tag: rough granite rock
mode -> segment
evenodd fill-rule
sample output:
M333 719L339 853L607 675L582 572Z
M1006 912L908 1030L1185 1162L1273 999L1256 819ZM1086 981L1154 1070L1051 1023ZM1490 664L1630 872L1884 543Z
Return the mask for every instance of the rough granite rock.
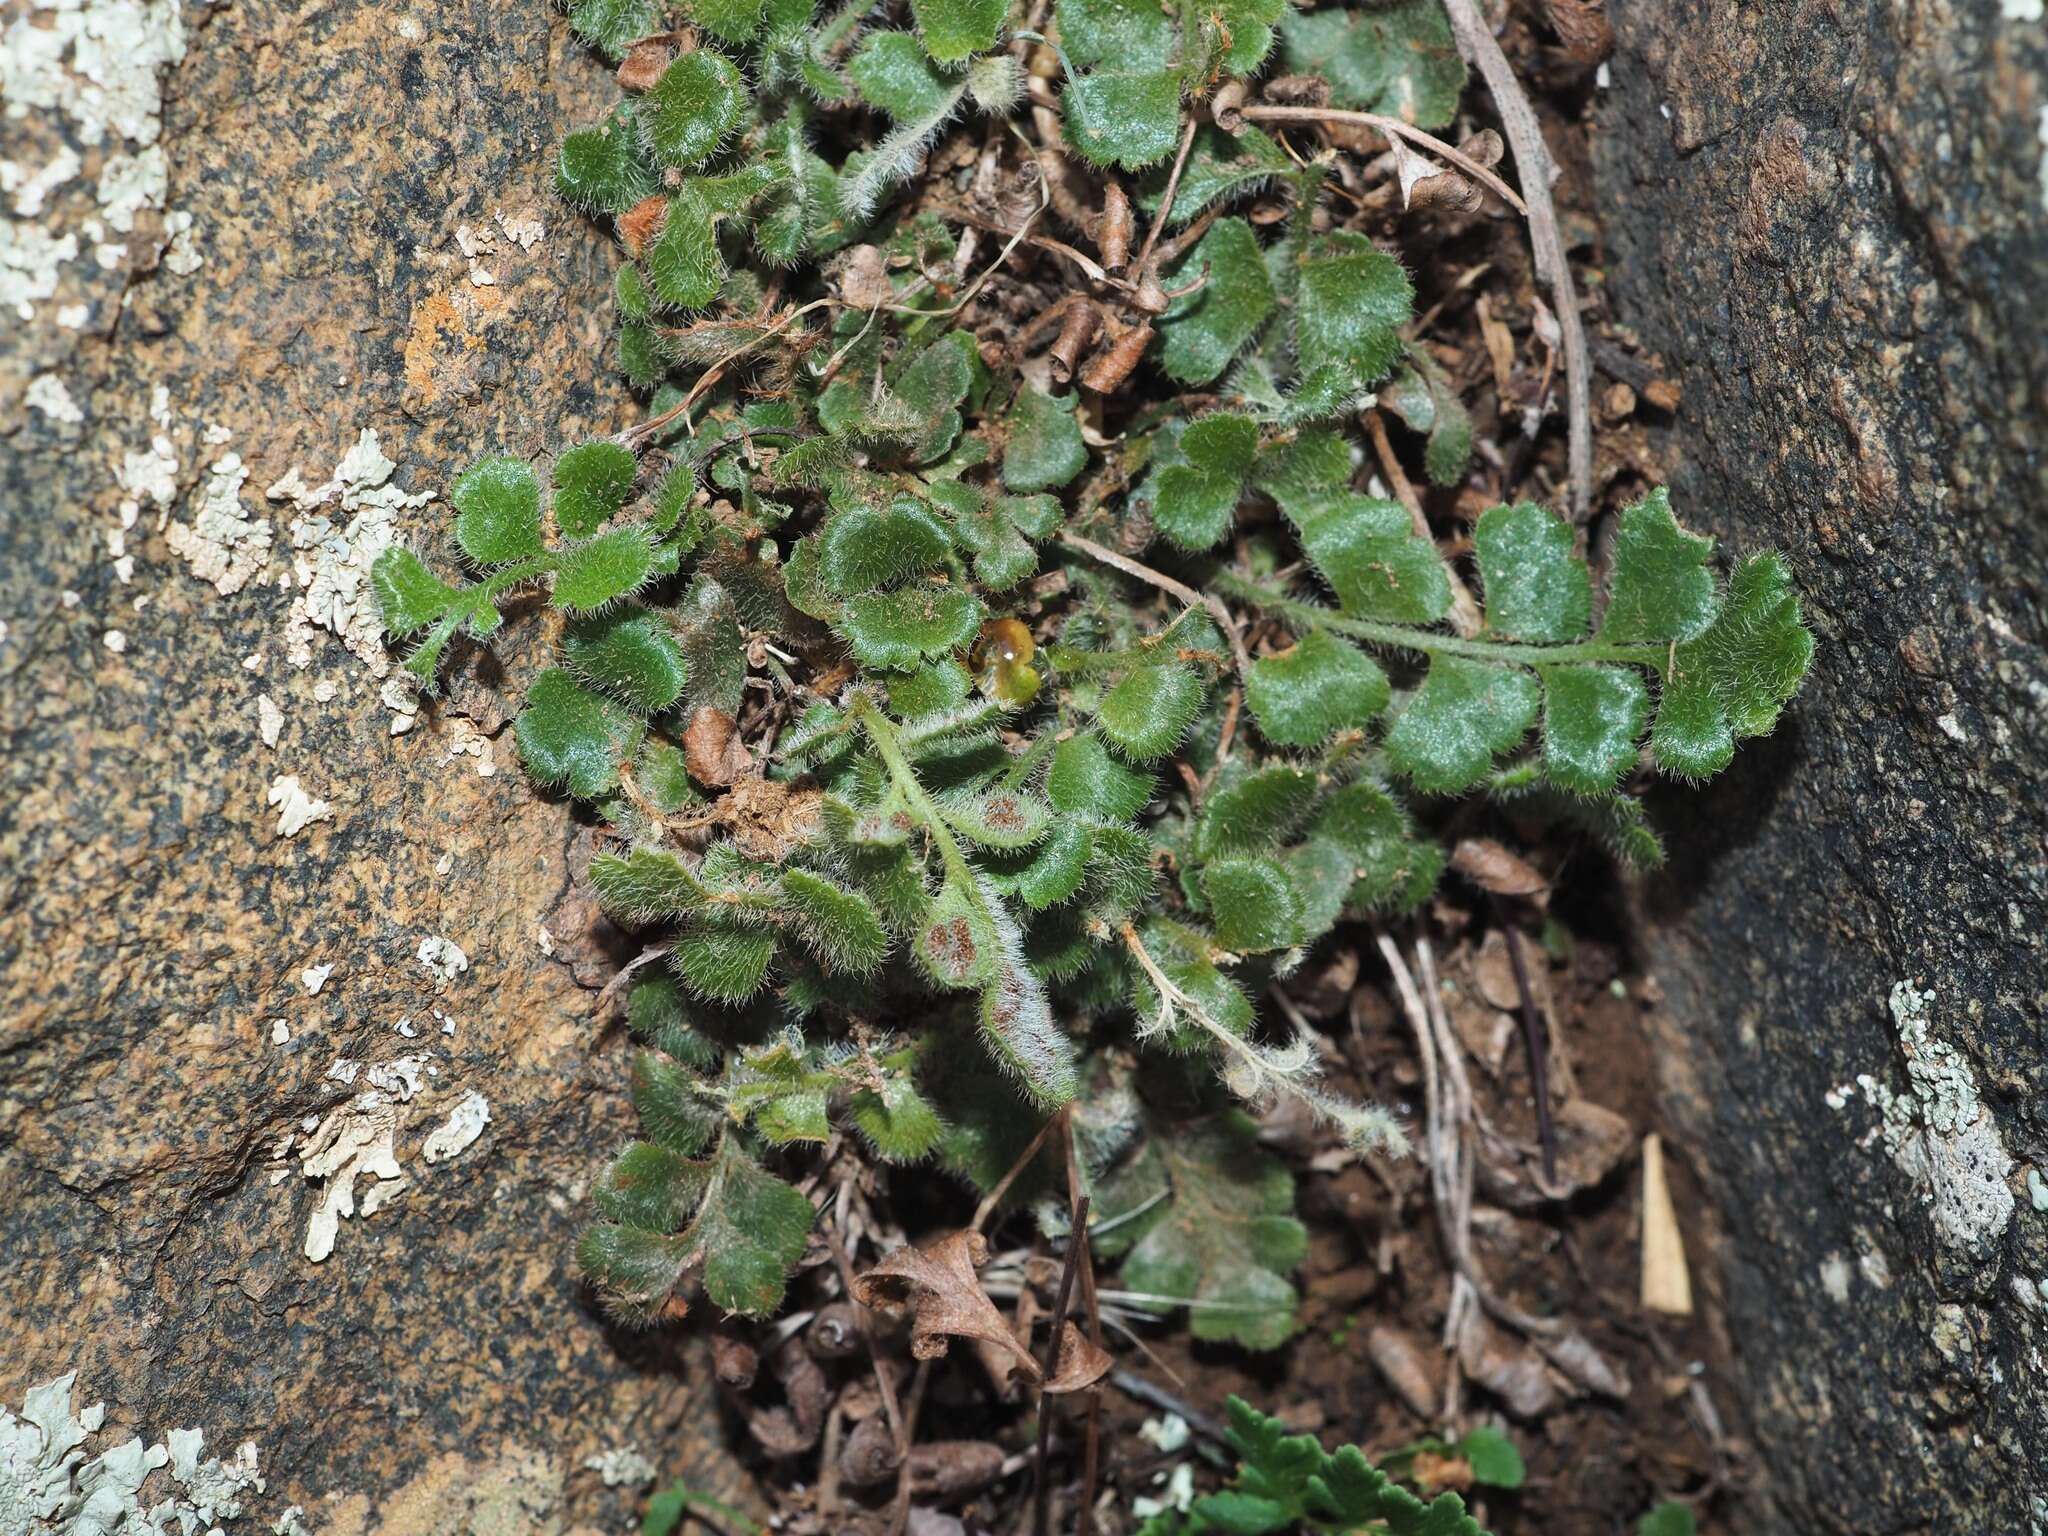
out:
M1708 790L1657 807L1673 837L1673 868L1647 891L1646 939L1678 1027L1663 1054L1691 1150L1721 1197L1731 1321L1768 1496L1745 1530L2010 1536L2048 1531L2048 1051L2041 1028L2048 1003L2048 332L2048 26L2037 3L1757 6L1612 6L1618 42L1597 140L1617 311L1678 366L1684 385L1674 502L1739 550L1773 544L1787 551L1820 643L1814 674L1792 718Z
M0 687L0 1407L74 1370L79 1404L107 1403L103 1446L196 1425L216 1450L255 1440L267 1489L232 1530L269 1530L291 1503L316 1534L621 1529L646 1487L605 1485L586 1460L635 1444L660 1472L747 1502L744 1478L718 1447L709 1381L660 1336L619 1336L591 1314L568 1257L588 1172L629 1133L621 1051L602 1051L589 1018L604 940L567 896L572 819L529 789L513 758L494 668L471 664L443 704L421 710L377 674L389 665L361 630L360 569L381 539L438 539L444 508L424 503L476 452L550 449L630 412L605 367L605 243L551 198L552 145L612 92L545 5L331 3L18 0L1 10L8 104L0 139ZM316 1264L305 1252L320 1208L333 1214L332 1253ZM516 673L533 618L501 648Z

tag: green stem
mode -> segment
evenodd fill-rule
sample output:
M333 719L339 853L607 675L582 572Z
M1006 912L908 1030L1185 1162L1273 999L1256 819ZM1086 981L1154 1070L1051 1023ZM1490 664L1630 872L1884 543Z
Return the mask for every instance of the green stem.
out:
M1313 624L1372 643L1433 655L1445 655L1478 661L1524 667L1577 663L1616 662L1652 668L1661 673L1666 667L1670 650L1664 643L1604 643L1597 640L1558 645L1528 645L1469 639L1422 629L1349 617L1317 604L1276 593L1254 581L1228 571L1219 571L1211 578L1211 586L1230 597L1304 624Z
M939 849L949 877L959 880L980 901L979 888L964 853L938 810L923 789L902 749L893 724L865 693L855 693L851 711L873 743L898 788L916 810Z
M877 0L849 0L820 31L814 41L820 55L829 56L859 25L862 20L875 6Z

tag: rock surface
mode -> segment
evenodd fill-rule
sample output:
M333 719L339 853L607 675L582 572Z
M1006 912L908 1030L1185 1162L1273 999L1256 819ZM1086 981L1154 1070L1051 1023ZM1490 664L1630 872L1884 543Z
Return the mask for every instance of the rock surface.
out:
M2048 438L2048 210L2048 23L2025 3L1754 7L1611 6L1619 41L1598 137L1617 309L1679 367L1685 385L1674 501L1739 551L1774 544L1790 556L1821 648L1796 714L1711 788L1657 808L1674 837L1673 869L1647 891L1650 954L1679 1026L1664 1054L1675 1106L1721 1197L1732 1323L1771 1499L1746 1530L2005 1535L2048 1529L2048 1295L2048 1054L2041 1031L2048 993L2048 624Z
M78 1408L104 1400L107 1426L87 1450L199 1426L212 1455L253 1439L267 1487L229 1530L269 1530L292 1503L315 1533L620 1530L647 1491L585 1464L633 1444L658 1471L746 1502L742 1476L716 1447L714 1399L667 1341L616 1335L589 1312L569 1255L590 1170L629 1133L621 1052L602 1050L590 1020L604 937L568 895L573 826L565 809L530 793L505 736L504 691L472 666L443 703L414 712L365 628L361 573L382 540L438 541L446 508L427 501L477 452L531 453L616 424L624 404L605 366L605 243L552 200L552 145L612 93L548 7L417 0L417 4L40 0L7 8L0 355L0 1065L0 1405L18 1412L28 1389L75 1370Z

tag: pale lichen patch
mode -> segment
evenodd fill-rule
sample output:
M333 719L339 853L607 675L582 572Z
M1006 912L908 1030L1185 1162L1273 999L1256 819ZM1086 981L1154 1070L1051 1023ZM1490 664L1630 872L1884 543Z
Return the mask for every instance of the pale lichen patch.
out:
M305 1177L326 1182L309 1220L303 1246L306 1258L318 1264L332 1253L340 1222L356 1213L355 1184L359 1177L375 1178L381 1184L404 1179L395 1153L396 1112L382 1094L367 1091L326 1116L311 1133L300 1153L300 1170ZM375 1207L366 1193L364 1215ZM376 1196L379 1205L395 1190Z
M610 1448L587 1457L582 1464L585 1469L596 1472L603 1485L608 1488L645 1486L656 1478L659 1469L634 1445L630 1444Z
M333 807L328 801L311 796L302 786L296 775L280 775L273 779L265 802L279 810L278 835L289 839L311 823L333 818Z
M83 422L84 414L73 398L61 378L54 374L44 373L31 380L24 397L24 402L28 408L39 411L53 422L61 424L77 424Z
M192 524L171 523L165 533L166 542L190 567L195 576L214 585L219 594L230 595L244 588L268 563L273 537L270 520L248 516L239 498L249 472L238 454L229 452L214 461Z
M1903 980L1894 986L1888 1001L1907 1071L1908 1093L1899 1095L1871 1077L1858 1082L1880 1113L1884 1145L1896 1165L1922 1187L1922 1199L1930 1206L1937 1231L1950 1246L1977 1247L2005 1230L2017 1206L2008 1182L2015 1166L1989 1109L1981 1103L1972 1070L1960 1052L1931 1033L1929 1015L1934 996Z
M451 981L469 968L470 962L465 952L450 940L439 936L429 936L421 942L417 952L418 962L441 981Z
M488 1102L482 1094L469 1089L451 1111L445 1122L427 1137L422 1148L423 1158L430 1164L449 1161L458 1156L478 1139L491 1117Z
M269 500L290 502L298 513L289 526L296 581L301 590L293 602L287 624L287 659L296 669L311 665L316 630L331 631L380 679L388 675L392 666L384 645L381 619L368 574L377 557L394 542L397 513L432 499L431 493L410 494L389 483L398 465L381 451L376 430L365 427L326 483L310 489L296 467L264 492ZM330 502L346 522L323 510Z
M69 1536L124 1536L128 1533L199 1533L220 1536L245 1513L248 1495L265 1491L256 1443L244 1441L230 1459L202 1458L205 1435L199 1428L171 1429L164 1442L149 1444L135 1436L88 1459L85 1444L106 1422L104 1402L73 1412L75 1371L27 1391L19 1419L0 1406L0 1531Z

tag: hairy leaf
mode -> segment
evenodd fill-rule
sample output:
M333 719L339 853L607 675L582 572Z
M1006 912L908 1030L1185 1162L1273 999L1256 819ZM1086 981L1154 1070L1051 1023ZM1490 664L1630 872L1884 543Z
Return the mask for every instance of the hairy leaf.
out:
M912 10L920 35L930 56L940 64L956 64L993 47L1005 13L1004 0L912 0Z
M1584 561L1575 556L1573 527L1542 507L1530 503L1493 507L1481 516L1474 528L1474 544L1483 583L1488 628L1502 637L1525 642L1565 642L1583 638L1590 624L1590 578Z
M1355 385L1368 385L1386 374L1401 354L1401 328L1410 319L1413 288L1398 262L1360 235L1340 232L1317 236L1305 242L1299 261L1295 327L1298 360L1305 380L1324 372Z
M513 734L526 768L541 783L561 786L578 799L597 799L617 784L619 767L635 746L643 726L611 700L581 687L567 671L553 667L540 673L529 688Z
M1069 79L1062 96L1070 143L1087 161L1100 166L1117 165L1126 170L1138 170L1171 156L1178 144L1180 115L1180 80L1174 70L1102 70Z
M638 129L631 109L623 105L615 109L600 126L566 136L557 155L556 185L564 199L589 211L622 214L656 191L656 176L641 156Z
M1495 756L1519 743L1536 717L1541 691L1531 672L1445 656L1435 659L1423 684L1395 720L1385 740L1390 761L1425 792L1454 793L1471 787L1485 775Z
M563 640L563 658L585 681L647 714L667 708L681 696L688 674L680 646L654 616L643 610L623 608L615 612L581 621L568 629Z
M1624 667L1561 666L1540 669L1544 692L1543 745L1545 772L1557 786L1584 795L1609 790L1635 761L1648 706L1647 691L1640 673Z
M562 551L557 564L553 590L554 601L574 612L593 612L639 589L654 572L654 552L647 530L629 526L607 533Z
M1449 579L1434 544L1416 534L1406 511L1396 502L1380 500L1352 492L1338 492L1317 500L1283 504L1296 528L1304 551L1337 596L1344 612L1358 617L1408 624L1426 624L1442 617L1450 607Z
M466 555L480 566L504 565L541 553L540 485L531 468L521 460L502 456L480 460L460 477L448 495L458 512L454 529L456 541Z
M1027 384L1019 393L1007 420L1009 435L1002 466L1003 484L1012 491L1026 493L1057 489L1069 483L1086 466L1087 454L1071 396L1046 394Z
M637 461L630 450L614 442L596 440L570 449L557 459L552 476L555 489L553 508L557 523L564 535L582 537L594 532L626 503L637 475Z
M1706 778L1726 767L1738 739L1768 733L1804 678L1814 651L1813 635L1804 628L1786 564L1773 553L1746 558L1737 568L1717 617L1703 634L1676 647L1651 736L1652 749L1660 766L1683 778Z
M637 117L649 149L660 164L687 170L701 166L723 143L737 125L748 104L744 83L735 64L714 50L700 47L677 58L642 98Z
M1389 681L1380 666L1356 647L1317 628L1288 650L1255 660L1247 682L1246 700L1262 734L1276 746L1315 747L1340 730L1363 729L1386 708L1391 698Z
M371 568L372 586L386 633L395 636L409 635L441 617L461 598L459 593L431 573L415 554L402 546L390 546L379 555Z
M1124 1289L1193 1303L1188 1324L1196 1338L1233 1341L1254 1349L1275 1349L1294 1333L1296 1293L1287 1276L1306 1255L1306 1231L1294 1215L1293 1179L1286 1166L1257 1148L1255 1124L1233 1111L1148 1143L1158 1165L1154 1177L1169 1190L1172 1198L1131 1249L1120 1271Z
M1193 669L1178 663L1136 668L1115 685L1104 698L1098 713L1098 724L1107 739L1129 757L1143 761L1159 757L1179 746L1201 704L1202 687Z
M1367 8L1338 7L1312 12L1293 12L1280 21L1284 65L1289 72L1320 75L1331 84L1333 106L1392 115L1423 128L1442 128L1454 119L1466 72L1440 0L1398 0L1392 5Z
M1170 377L1185 385L1204 385L1219 377L1274 310L1276 301L1271 278L1249 223L1233 218L1219 220L1177 267L1168 286L1179 289L1207 274L1200 288L1171 301L1158 326L1162 336L1161 365Z
M1668 492L1661 487L1621 513L1612 547L1608 605L1599 633L1601 641L1615 643L1687 641L1697 636L1713 623L1719 602L1709 565L1714 541L1681 530L1670 509Z

